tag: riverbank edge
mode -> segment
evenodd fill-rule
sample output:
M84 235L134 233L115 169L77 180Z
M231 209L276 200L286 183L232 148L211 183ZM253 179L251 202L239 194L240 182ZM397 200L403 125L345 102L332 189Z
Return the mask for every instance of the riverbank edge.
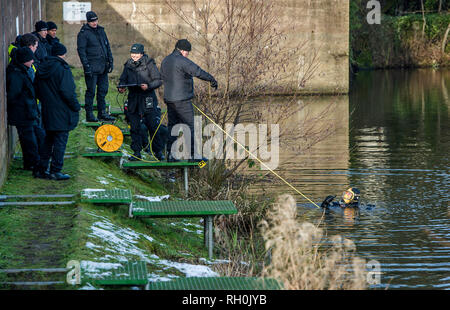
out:
M127 172L120 169L119 159L93 159L80 156L88 147L95 147L93 130L82 124L85 114L83 109L80 113L80 121L76 129L70 133L66 154L70 154L65 160L63 172L70 174L72 178L66 181L55 181L32 178L31 171L22 170L22 160L15 158L9 165L6 179L0 190L1 195L48 194L76 194L77 204L73 207L0 207L0 269L13 268L64 268L69 260L81 261L89 272L84 279L95 277L104 272L101 267L113 267L121 261L146 261L149 274L154 281L167 280L173 277L192 275L217 275L211 269L203 239L203 226L199 218L187 219L129 219L127 205L115 206L97 206L79 201L79 193L84 189L112 189L117 188L130 189L133 195L139 195L148 199L180 199L178 193L182 193L182 174L174 171L166 172L153 171ZM1 275L0 282L23 281L43 281L54 280L52 276L40 274L23 274L5 277ZM81 69L73 70L80 102L83 102L84 89ZM92 283L84 281L81 286L55 285L45 288L70 289L97 289ZM115 94L111 91L106 98L117 109ZM21 289L22 287L0 285L0 289ZM127 126L122 120L117 123L122 127ZM114 87L114 79L110 79L110 87ZM43 287L28 287L28 289L43 289ZM126 137L125 144L131 142ZM20 151L19 144L16 152Z

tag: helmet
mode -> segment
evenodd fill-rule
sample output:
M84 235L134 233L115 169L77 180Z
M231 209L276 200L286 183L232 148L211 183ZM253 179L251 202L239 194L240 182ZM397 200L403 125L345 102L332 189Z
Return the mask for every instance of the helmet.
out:
M356 188L350 188L343 192L342 196L342 200L343 200L345 204L359 204L360 198L360 191Z

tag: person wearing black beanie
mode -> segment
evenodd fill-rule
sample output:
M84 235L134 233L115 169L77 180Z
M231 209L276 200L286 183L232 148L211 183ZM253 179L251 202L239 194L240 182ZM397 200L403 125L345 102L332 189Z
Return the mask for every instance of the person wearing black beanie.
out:
M40 100L42 108L42 120L46 135L43 147L40 153L40 160L38 164L38 171L35 176L39 178L58 180L67 180L71 176L62 172L65 151L70 131L78 125L80 105L77 99L75 82L70 67L64 58L67 51L66 47L60 43L55 43L52 48L52 56L48 57L46 61L42 63L37 72L35 82L37 98Z
M67 53L67 49L66 48L63 44L57 42L56 41L52 47L52 56L63 56Z
M174 126L181 123L185 124L189 127L191 132L190 139L190 160L197 162L207 159L203 158L195 158L194 145L194 112L192 102L194 96L193 77L196 77L202 80L210 82L211 87L217 89L218 84L213 76L200 68L197 64L188 59L189 53L191 50L191 43L186 39L177 40L174 51L169 55L164 58L161 64L161 75L163 80L164 90L164 100L167 106L168 118L168 132L171 133ZM169 136L167 144L168 157L168 161L179 161L176 155L172 153L172 144L177 140L177 136ZM189 141L186 141L186 145L189 145Z
M28 73L30 67L33 62L33 52L27 47L21 47L16 49L15 54L15 59L8 66L6 72L7 111L7 119L8 125L15 126L19 137L19 141L21 145L23 157L23 168L26 170L35 170L39 161L39 141L41 132L36 130L39 128L39 111L36 99L35 91L32 80Z
M98 24L98 18L95 12L90 11L86 13L87 23L82 26L77 36L77 51L84 70L85 80L86 86L85 101L86 121L91 122L95 122L99 120L106 121L113 121L116 119L106 112L106 106L105 97L108 91L109 84L107 75L113 71L113 58L109 41L104 28ZM97 99L97 118L93 115L94 101L95 96Z
M53 42L60 42L59 38L56 35L57 29L58 29L57 25L53 22L52 21L48 21L47 23L48 27L48 34L46 38L48 42L51 46L55 43Z
M34 56L32 50L27 47L21 47L17 49L16 54L16 59L17 63L22 64L23 64L28 67L30 67L33 62Z
M37 37L39 42L38 47L35 53L36 58L39 62L43 62L51 53L51 47L46 38L47 36L48 30L48 26L46 22L41 20L41 21L36 22L35 27L35 32L32 33Z

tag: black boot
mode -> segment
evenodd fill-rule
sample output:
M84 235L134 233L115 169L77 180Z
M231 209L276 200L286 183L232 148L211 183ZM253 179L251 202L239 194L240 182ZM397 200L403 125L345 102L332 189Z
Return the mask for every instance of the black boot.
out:
M70 179L71 176L67 174L65 174L61 172L54 172L56 173L51 173L49 177L52 180L58 180L58 181L62 180L66 180Z
M111 122L116 120L115 117L112 116L107 113L105 112L107 111L101 111L103 112L98 112L98 119L101 121L111 121Z
M92 111L86 111L86 121L89 122L98 122L98 120L95 116Z
M49 172L35 169L33 172L34 179L35 178L46 179L50 179L50 174Z

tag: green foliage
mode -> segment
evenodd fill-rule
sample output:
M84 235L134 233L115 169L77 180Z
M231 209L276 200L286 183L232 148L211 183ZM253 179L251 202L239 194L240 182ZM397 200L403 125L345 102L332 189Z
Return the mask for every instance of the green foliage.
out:
M411 14L400 16L382 15L381 25L369 25L365 19L368 11L365 7L366 1L351 1L350 8L350 61L353 66L367 68L418 66L428 65L429 66L436 66L436 51L440 51L440 46L447 27L450 22L450 14L442 14L434 13L425 15L426 25L422 36L423 20L422 14ZM431 1L428 5L435 4L435 1Z
M450 22L450 15L446 14L425 14L426 21L425 34L427 39L433 42L442 40L447 26ZM415 31L421 31L423 24L423 19L422 15L418 14L412 14L395 18L394 21L395 21L394 26L398 34L402 37L409 37L413 35Z

